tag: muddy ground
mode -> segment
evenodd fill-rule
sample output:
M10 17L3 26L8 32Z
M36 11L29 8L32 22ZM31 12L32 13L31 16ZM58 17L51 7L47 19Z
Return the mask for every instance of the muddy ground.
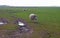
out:
M31 34L29 33L21 33L17 30L0 30L0 38L30 38L31 36ZM29 36L29 34L30 34L30 35Z

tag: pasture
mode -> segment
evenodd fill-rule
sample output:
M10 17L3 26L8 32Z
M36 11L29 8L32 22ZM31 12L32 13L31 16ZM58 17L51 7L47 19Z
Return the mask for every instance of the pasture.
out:
M7 18L10 23L8 23L8 24L4 26L0 26L0 30L7 30L5 29L10 30L16 30L18 26L16 24L12 24L14 23L12 22L18 18L21 18L25 20L29 25L30 26L32 27L34 31L31 38L40 38L40 34L39 34L41 30L47 30L50 34L51 35L50 38L60 38L60 7L12 7L10 8L0 8L0 18ZM35 24L31 22L29 18L29 14L30 14L33 13L37 14L38 18L38 24ZM25 10L25 11L24 12L24 10Z

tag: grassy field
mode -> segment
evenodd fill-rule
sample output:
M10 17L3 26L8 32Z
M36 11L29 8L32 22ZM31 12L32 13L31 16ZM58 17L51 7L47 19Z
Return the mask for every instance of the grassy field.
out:
M26 23L27 21L29 25L34 29L34 34L33 32L32 38L38 38L41 36L39 34L40 30L48 30L50 32L51 36L50 38L60 38L60 7L38 7L34 8L36 7L26 8L28 7L24 8L23 7L21 8L0 8L0 17L5 18L6 18L10 21L8 22L12 22L17 19L12 17L15 16L18 18L20 18L25 19ZM38 18L38 20L39 24L30 23L32 22L29 20L29 14L30 14L33 13L37 14ZM11 23L7 24L6 26L2 26L0 27L1 31L3 29L13 30L17 29L17 26L15 24ZM24 12L24 10L25 10L25 11ZM36 36L37 37L35 37L35 36Z

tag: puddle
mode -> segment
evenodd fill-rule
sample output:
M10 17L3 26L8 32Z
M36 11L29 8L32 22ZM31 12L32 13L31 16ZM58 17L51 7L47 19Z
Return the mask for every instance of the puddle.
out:
M3 18L0 18L0 25L4 25L8 23L7 19Z

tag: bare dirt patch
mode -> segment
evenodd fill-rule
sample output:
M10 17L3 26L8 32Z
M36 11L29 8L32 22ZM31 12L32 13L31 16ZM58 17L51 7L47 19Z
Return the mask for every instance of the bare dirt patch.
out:
M21 33L17 30L0 30L0 38L19 38L30 37L29 34L31 33Z
M50 33L46 30L41 30L40 33L40 38L50 38Z

